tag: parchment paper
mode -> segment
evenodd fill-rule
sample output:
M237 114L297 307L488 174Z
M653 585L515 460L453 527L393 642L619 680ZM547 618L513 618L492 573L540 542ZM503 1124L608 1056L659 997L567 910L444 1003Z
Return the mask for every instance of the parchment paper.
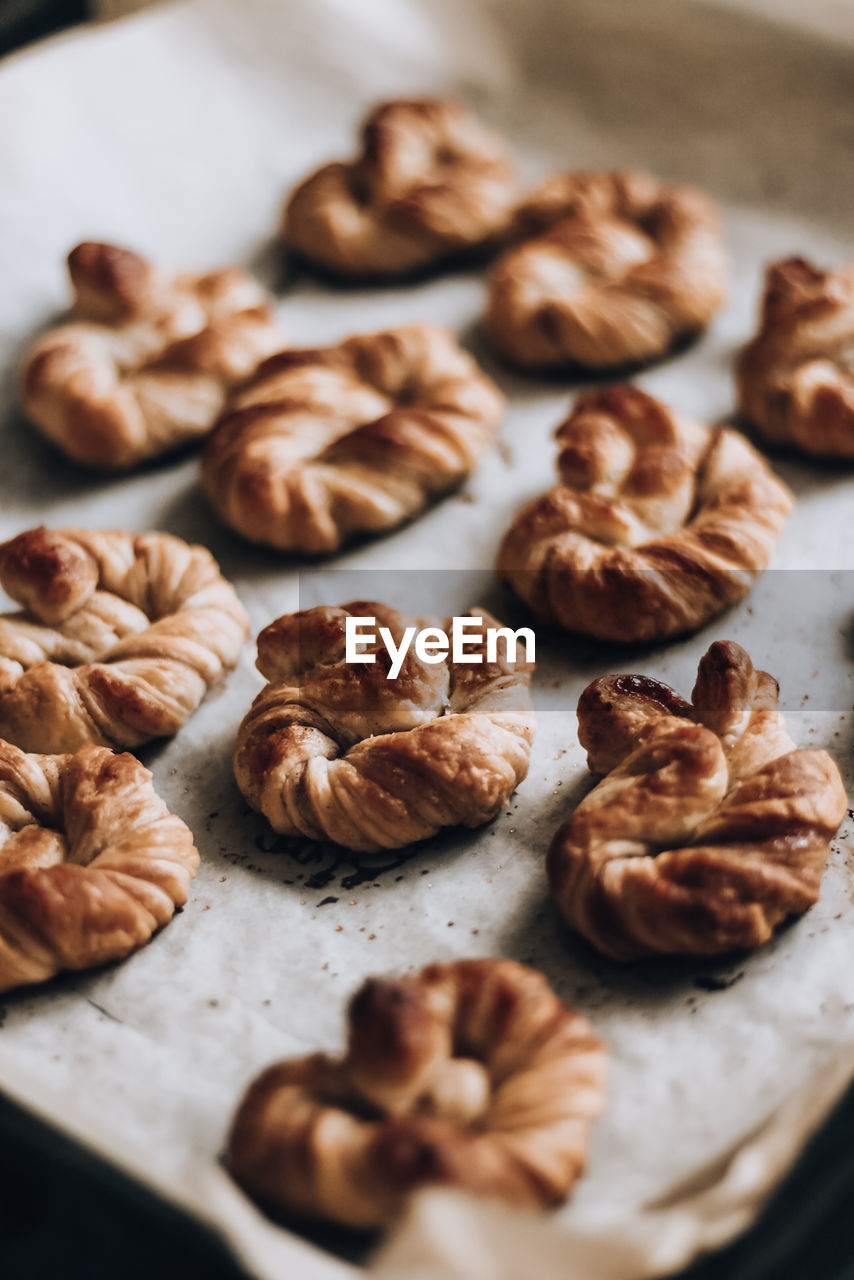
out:
M734 265L731 301L700 343L640 376L640 384L685 411L716 420L732 411L732 353L752 330L763 262L796 251L832 264L854 254L851 53L754 20L692 4L492 0L464 5L447 0L194 1L43 46L0 65L0 334L4 370L0 526L3 538L37 522L164 529L208 545L237 585L257 630L280 612L324 598L422 592L421 609L446 613L475 602L512 610L488 574L500 536L515 508L554 479L553 429L569 405L571 384L514 378L493 364L478 332L484 278L464 272L398 290L338 291L284 273L271 238L284 192L314 164L351 152L357 117L381 95L450 90L467 98L514 143L526 181L559 166L636 166L702 183L723 202ZM174 740L142 751L163 796L194 830L204 861L186 910L144 950L123 964L3 998L0 1084L225 1229L257 1275L347 1275L349 1270L263 1223L215 1165L232 1109L249 1078L275 1057L340 1044L344 1001L365 975L463 955L503 954L541 967L564 997L586 1011L614 1053L609 1107L595 1135L589 1174L565 1212L533 1223L460 1200L426 1197L382 1264L387 1275L521 1277L532 1239L540 1240L537 1276L642 1276L669 1269L743 1226L847 1081L853 1037L851 820L834 846L819 905L756 955L719 964L665 960L622 970L570 939L547 897L542 861L550 835L589 783L575 735L574 705L581 688L600 671L643 669L689 692L699 657L714 638L735 638L780 679L791 730L799 743L830 747L851 784L851 469L778 456L774 463L799 497L771 570L743 604L684 643L628 654L539 635L538 736L528 780L489 829L430 841L403 864L369 876L316 850L286 853L236 793L229 761L236 726L260 684L249 645L238 669ZM81 237L113 238L176 268L244 262L280 293L282 319L295 344L318 343L390 323L437 319L454 327L511 396L500 443L465 489L401 531L336 558L330 577L240 542L219 525L197 488L197 458L188 454L117 480L73 469L27 425L15 406L14 371L27 341L67 302L63 255ZM669 1191L706 1167L707 1197L691 1186Z

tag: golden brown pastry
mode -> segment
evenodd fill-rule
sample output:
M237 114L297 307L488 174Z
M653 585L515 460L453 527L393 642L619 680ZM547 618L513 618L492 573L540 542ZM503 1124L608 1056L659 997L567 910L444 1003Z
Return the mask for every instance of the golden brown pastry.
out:
M291 196L284 210L282 232L286 244L312 262L338 275L351 277L398 276L431 267L483 245L506 228L514 196L514 170L504 144L459 103L441 98L384 102L369 115L362 128L362 151L353 162L326 164L305 180Z
M188 888L200 862L189 828L169 811L154 790L150 772L129 754L114 755L105 747L87 746L67 755L30 755L0 740L0 990L41 982L63 969L83 969L125 957L145 944L187 899Z
M748 592L758 572L766 567L792 504L791 493L741 434L728 429L703 426L677 414L635 387L621 386L582 395L556 434L562 448L558 464L562 482L518 513L503 540L498 557L498 572L541 618L573 631L624 642L657 640L694 630Z
M739 410L770 440L779 444L791 445L813 455L854 458L854 265L831 273L819 270L803 259L794 257L768 267L758 335L744 348L737 365L736 375Z
M224 405L229 391L252 373L259 361L282 345L282 334L272 315L264 289L236 267L202 275L183 273L167 278L135 253L106 244L81 243L67 257L75 297L71 321L45 334L29 352L23 371L22 400L28 415L54 443L78 463L109 469L127 468L207 434Z
M497 350L512 363L529 369L554 369L566 366L605 369L651 360L664 354L675 342L704 328L721 305L726 291L726 258L716 207L703 193L691 187L663 184L640 172L572 172L553 176L516 209L511 235L520 242L502 254L491 277L486 318L487 329Z
M234 591L207 550L167 534L77 530L50 531L42 527L25 532L0 546L0 586L23 607L19 612L0 614L0 736L29 752L68 752L90 742L113 747L135 747L155 737L174 734L197 708L207 690L235 665L248 629L248 619Z
M564 1201L586 1165L589 1129L603 1107L607 1054L584 1018L564 1006L539 973L510 961L490 959L431 965L411 977L368 980L350 1003L348 1051L340 1060L321 1053L275 1064L248 1089L234 1120L229 1143L231 1168L238 1181L267 1207L295 1218L328 1218L356 1228L380 1227L395 1219L415 1191L427 1187L454 1188L528 1207L549 1207Z
M425 324L354 337L325 349L285 351L268 359L238 395L208 441L202 459L202 483L222 520L245 537L284 550L331 552L356 533L378 533L396 526L468 476L492 441L505 401L498 390L448 332Z
M281 834L329 840L360 852L400 848L454 825L474 827L492 820L527 773L535 721L528 688L534 663L527 663L521 646L512 662L502 641L495 662L486 662L486 630L500 625L484 611L471 611L482 623L471 650L485 658L481 663L456 663L449 657L436 664L420 661L410 646L398 676L390 680L391 658L380 640L364 649L377 659L370 665L345 662L346 616L375 617L399 645L406 625L431 625L374 602L352 602L340 608L319 607L283 616L259 633L257 666L268 682L238 729L234 758L236 781L247 800Z
M796 750L778 708L778 685L767 673L755 670L746 652L736 644L718 641L703 657L690 704L659 682L643 676L610 676L593 681L578 701L579 737L593 772L606 775L555 835L547 858L551 892L568 923L605 954L622 961L653 953L715 954L762 945L785 918L804 913L817 899L828 847L846 812L847 799L837 766L826 750Z

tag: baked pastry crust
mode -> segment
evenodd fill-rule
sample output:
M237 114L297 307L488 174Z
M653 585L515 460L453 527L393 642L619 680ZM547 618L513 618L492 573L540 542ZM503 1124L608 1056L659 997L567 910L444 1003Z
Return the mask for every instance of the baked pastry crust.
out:
M269 299L259 284L236 267L205 274L181 273L167 278L137 254L108 244L82 242L67 257L74 294L72 321L52 330L38 340L25 359L21 399L30 418L65 453L79 463L106 469L125 469L207 434L224 405L229 391L250 375L260 360L282 345L282 333L269 308Z
M739 409L769 440L824 457L854 457L854 265L834 272L821 271L802 258L790 258L768 267L758 333L742 352L735 368Z
M135 747L155 737L174 734L197 708L206 692L234 666L249 629L248 619L233 589L208 551L164 533L131 534L116 531L48 530L42 527L25 532L0 546L0 586L23 607L21 611L0 615L0 736L30 752L70 752L89 742L112 747Z
M792 504L791 493L742 435L729 429L708 427L682 417L634 386L620 386L581 395L556 435L562 447L557 465L563 482L517 513L498 554L498 573L539 616L573 631L624 642L657 640L693 630L747 593L759 571L766 567Z
M747 653L733 642L716 642L702 659L690 704L665 685L643 676L609 676L592 682L579 700L579 741L587 750L590 770L606 775L554 836L547 861L551 892L568 923L608 956L625 961L653 953L715 954L762 945L785 918L805 912L817 899L829 845L846 812L847 798L836 764L825 750L796 750L778 709L778 683L767 673L755 670Z
M399 979L369 979L350 1003L348 1053L340 1060L321 1053L273 1065L248 1089L234 1120L229 1143L231 1168L238 1181L269 1208L297 1218L327 1218L361 1229L386 1225L400 1213L413 1193L424 1187L452 1187L522 1206L547 1207L564 1201L586 1164L589 1128L602 1110L607 1054L584 1018L564 1006L539 973L507 960L489 959L430 965L419 973Z
M390 100L373 110L362 127L360 154L351 162L327 164L308 177L289 198L283 214L282 235L287 244L311 262L344 277L401 276L439 264L482 245L506 229L514 197L514 169L502 140L484 127L461 103L443 99Z
M280 352L263 363L211 435L202 457L202 483L223 521L248 539L286 550L330 553L355 534L383 532L401 523L467 477L492 441L505 402L500 392L446 330L421 324L352 338L329 348Z
M70 755L30 755L0 740L0 991L47 980L62 969L83 969L125 957L145 944L187 899L189 885L200 863L188 826L170 812L154 790L150 772L129 754L114 755L104 747L87 746Z
M397 678L389 680L390 658L382 644L365 649L377 656L374 664L345 663L346 616L376 617L378 626L389 627L398 645L406 625L431 625L427 620L407 618L380 603L356 601L339 608L323 606L283 616L259 633L257 666L269 682L239 727L234 756L235 777L245 798L281 834L329 840L359 852L401 848L451 826L477 827L493 819L527 773L535 720L528 687L533 667L520 653L512 664L502 648L495 663L485 661L486 629L499 624L482 610L470 612L482 620L480 648L471 637L468 652L482 654L483 663L423 663L410 647Z
M554 175L516 209L511 234L519 242L501 255L490 280L486 325L497 351L513 364L530 369L555 369L568 365L602 370L646 361L662 356L678 341L703 329L726 298L726 258L716 206L701 192L689 186L663 184L646 174L630 172L572 172Z

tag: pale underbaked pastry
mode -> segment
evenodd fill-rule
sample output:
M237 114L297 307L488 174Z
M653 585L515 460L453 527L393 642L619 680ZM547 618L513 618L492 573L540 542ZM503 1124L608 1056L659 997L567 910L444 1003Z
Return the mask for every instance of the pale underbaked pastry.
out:
M388 679L391 663L387 650L379 641L363 650L376 656L373 665L345 662L346 616L376 617L377 626L387 626L398 645L406 625L431 625L374 602L358 601L339 608L322 606L283 616L259 633L257 666L268 681L239 728L234 753L235 778L246 799L281 834L329 840L360 852L401 848L450 826L476 827L492 820L527 773L535 724L529 689L533 663L527 663L522 645L511 662L502 640L495 663L485 661L486 629L500 625L482 610L469 614L481 619L480 635L471 637L471 651L484 657L483 663L421 662L410 647L397 678Z
M351 338L329 348L280 352L263 363L251 381L239 392L207 443L202 459L202 482L221 519L245 537L284 550L330 553L355 534L384 532L400 523L466 478L493 440L504 402L500 392L446 330L420 324Z
M573 366L602 370L647 361L665 354L677 341L704 328L726 298L726 258L716 206L702 193L692 187L662 184L646 174L629 172L572 172L553 176L516 209L511 234L519 243L507 249L495 266L490 281L485 325L497 350L512 363L531 370Z
M0 546L0 585L23 609L0 615L0 736L29 752L68 752L86 743L133 748L155 737L174 734L197 708L206 692L234 666L248 631L248 619L234 591L207 550L163 533L132 534L116 531L48 530L43 527L24 532Z
M692 631L747 593L759 571L766 567L792 504L792 495L743 436L731 429L706 427L678 415L636 387L620 386L581 395L556 435L562 447L558 462L562 482L518 513L503 540L498 557L498 573L540 617L574 631L616 641L650 641Z
M762 945L785 918L805 912L817 899L828 847L846 812L847 799L837 766L826 750L796 750L778 708L778 685L767 673L755 670L745 650L732 642L717 642L703 657L690 704L660 682L641 676L610 676L596 680L582 693L578 709L580 744L587 749L590 770L606 775L555 835L547 858L551 892L568 923L608 956L625 961L651 953L715 954Z
M189 886L200 862L189 828L169 811L152 786L151 774L131 754L114 755L105 747L85 746L73 754L36 756L0 740L0 991L44 981L63 969L84 969L124 957L143 946L186 900Z
M775 263L768 268L758 333L741 354L735 369L739 409L770 441L794 446L811 455L854 458L854 265L832 272L821 271L799 257Z
M441 99L391 100L371 112L362 128L362 152L351 162L327 164L308 177L289 198L283 214L282 234L286 244L308 260L336 274L349 277L398 276L431 267L483 245L506 229L514 198L514 168L503 143L458 102Z
M260 360L281 346L283 335L270 310L268 296L258 283L236 267L205 274L163 275L137 254L108 244L82 242L67 257L75 297L71 321L53 329L36 342L26 358L22 381L22 402L32 421L61 449L78 463L109 469L127 468L205 435L223 409L229 390L249 376Z
M425 1187L453 1188L527 1207L549 1207L564 1201L586 1164L589 1129L603 1107L607 1054L584 1018L562 1004L539 973L508 960L486 959L431 965L410 977L368 980L350 1003L347 1056L337 1059L322 1053L278 1063L263 1073L248 1090L234 1119L229 1144L231 1170L239 1182L268 1208L291 1217L331 1219L356 1228L376 1228L396 1219L414 1193Z

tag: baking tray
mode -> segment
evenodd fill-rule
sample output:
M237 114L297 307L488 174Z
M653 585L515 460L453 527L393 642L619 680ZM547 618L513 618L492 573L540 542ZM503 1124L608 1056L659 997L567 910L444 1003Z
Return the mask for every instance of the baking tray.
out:
M43 45L0 66L0 254L4 283L0 306L4 383L0 535L37 523L162 528L208 545L239 589L256 631L278 613L312 602L371 596L447 613L477 600L505 613L513 604L490 579L496 545L514 510L553 480L553 429L569 405L573 383L511 376L494 363L480 333L484 275L463 271L399 289L337 290L287 270L271 237L284 191L321 159L349 153L358 116L380 96L446 89L468 99L515 147L526 182L559 167L633 166L702 184L723 203L734 270L730 302L700 342L639 376L639 384L684 411L717 421L732 413L732 355L753 328L763 262L797 251L831 264L853 257L851 49L712 6L668 3L430 3L193 2ZM852 1033L850 819L835 844L819 906L755 956L720 963L652 962L625 970L600 960L567 935L548 899L541 860L550 835L588 783L573 724L575 699L593 675L622 667L651 672L687 692L700 655L714 638L736 638L781 679L788 722L799 743L830 746L851 785L851 608L854 559L848 524L854 477L844 469L778 455L773 462L799 498L770 571L744 603L685 642L627 654L539 632L538 735L529 778L490 828L429 841L400 866L336 864L324 849L286 850L242 803L229 770L234 729L260 684L249 645L237 670L173 741L141 751L165 799L193 827L204 861L186 909L152 944L123 964L3 998L0 1077L7 1091L200 1217L218 1221L259 1276L298 1264L300 1276L347 1274L347 1267L264 1222L230 1186L217 1163L231 1109L251 1075L275 1057L340 1043L345 999L364 975L461 955L503 954L534 964L591 1018L614 1052L609 1108L595 1135L589 1174L566 1211L531 1226L561 1275L570 1244L634 1240L637 1252L621 1279L676 1265L745 1224L844 1085ZM187 453L118 480L73 469L27 426L15 406L15 370L27 341L67 300L61 264L68 247L83 237L115 239L175 268L241 261L277 290L285 330L301 345L409 320L441 321L456 329L510 396L499 445L463 490L392 536L348 550L329 565L308 565L242 544L217 522L198 489L196 456ZM764 1172L728 1216L697 1204L689 1179L702 1164L723 1170L758 1124L773 1136L782 1105L788 1143L766 1146ZM683 1245L658 1256L637 1244L645 1226L676 1210L689 1216ZM482 1207L467 1205L459 1234L490 1221ZM423 1212L447 1221L457 1211L439 1202ZM396 1276L407 1274L407 1258L390 1253ZM584 1275L605 1275L599 1252Z

